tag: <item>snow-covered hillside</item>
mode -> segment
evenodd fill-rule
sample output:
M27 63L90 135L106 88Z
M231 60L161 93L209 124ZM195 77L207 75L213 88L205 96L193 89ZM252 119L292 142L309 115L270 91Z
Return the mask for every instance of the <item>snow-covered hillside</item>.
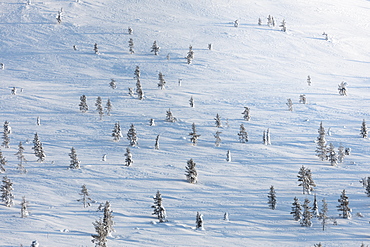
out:
M115 223L113 236L108 238L107 246L312 246L321 242L323 246L358 246L370 243L370 200L359 180L370 175L369 139L360 137L360 129L363 118L370 123L369 47L370 21L368 17L370 2L366 0L341 1L267 0L252 1L238 0L79 0L32 0L29 6L26 0L0 1L0 62L6 66L0 73L0 123L11 122L10 148L0 148L8 162L5 174L14 184L15 205L11 207L0 206L0 247L29 246L34 239L43 247L93 246L91 235L95 233L92 223L102 217L102 212L96 212L100 203L110 201ZM313 219L313 227L302 227L290 214L294 196L302 203L306 197L312 202L315 192L321 208L321 199L326 198L330 215L338 225L329 224L323 232L320 220ZM314 155L320 122L332 132L325 139L337 148L342 145L353 150L336 168ZM302 165L310 169L317 187L312 195L303 195L296 178ZM131 124L135 124L140 145L131 148L134 162L130 167L124 166L126 149L129 145L126 134ZM153 198L158 189L162 195L169 222L161 223L152 215ZM354 216L350 219L340 218L337 209L339 196L345 188ZM136 66L140 67L144 101L128 95L128 87L135 89L134 73ZM105 105L109 97L113 105L112 114L100 120L94 104L99 95ZM186 182L185 165L191 158L197 163L198 184ZM47 160L40 163L34 155L32 141L36 132L43 144ZM24 144L27 174L19 174L16 154L19 141ZM78 200L84 183L96 203L86 209ZM69 154L73 146L76 150L82 169L69 170ZM277 205L274 211L267 206L267 195L272 184L277 192ZM26 218L20 218L21 196L26 196L31 214ZM249 135L249 143L240 143L238 135L240 124L244 124ZM118 142L113 142L112 131L118 120L124 137ZM192 146L189 137L194 122L200 136L197 146ZM204 230L195 229L196 212L204 214ZM86 95L89 110L83 114L79 109L80 95ZM262 145L262 133L269 128L272 145ZM348 83L347 96L338 95L338 86L343 80ZM157 87L159 71L165 75L166 87L163 91ZM251 109L251 121L244 121L242 113L245 106ZM185 62L191 44L195 56L191 65ZM173 123L164 121L169 108L178 121ZM161 48L157 57L150 51L154 40ZM221 131L221 147L215 147L215 131ZM276 27L266 25L268 15L275 17ZM135 54L129 54L128 42L133 38ZM223 127L216 128L214 119L219 113ZM279 26L285 18L288 32L282 32ZM160 135L160 150L154 148L156 135ZM306 94L307 104L298 103L301 94ZM286 104L289 97L293 102L293 111L289 111ZM55 16L62 9L62 22L58 24ZM117 82L116 90L108 87L112 78ZM231 162L225 161L228 149L233 157ZM225 212L229 212L229 221L222 220ZM100 50L98 55L93 50L95 42ZM194 109L188 103L192 96L195 103ZM155 119L156 126L149 126L149 119ZM309 74L312 82L310 87L306 81ZM10 94L13 87L17 89L17 95ZM133 35L128 35L128 27L133 28ZM239 20L239 27L234 27L234 20ZM35 124L38 116L42 125ZM105 153L108 160L101 161ZM260 17L263 25L257 25ZM323 32L329 34L326 41Z

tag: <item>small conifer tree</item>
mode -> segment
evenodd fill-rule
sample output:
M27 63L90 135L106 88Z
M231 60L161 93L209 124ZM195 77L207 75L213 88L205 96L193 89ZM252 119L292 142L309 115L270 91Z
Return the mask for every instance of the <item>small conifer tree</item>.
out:
M158 86L161 90L165 89L166 80L165 82L164 77L164 76L160 71L158 77L159 81Z
M321 219L322 223L321 221L323 231L325 231L325 228L327 224L328 218L329 220L328 213L328 208L325 198L322 201L322 206L320 214L319 219Z
M192 125L192 132L189 133L189 136L191 136L190 139L194 147L197 144L198 140L198 139L200 136L200 135L196 133L196 127L194 122Z
M361 126L361 130L360 133L363 138L367 138L368 136L368 131L367 126L364 118Z
M132 162L133 164L134 162L132 158L132 154L130 150L131 149L127 147L126 149L126 153L123 155L126 156L125 161L125 165L127 166L131 166Z
M103 219L100 219L94 222L93 223L96 233L91 235L93 239L92 240L92 241L95 245L95 247L107 247L107 245L106 245L108 233L106 228L102 220Z
M214 134L215 140L215 145L216 147L220 147L221 141L220 134L223 132L217 131L215 135Z
M130 27L128 27L128 34L131 35L133 34L133 29Z
M155 42L154 40L152 47L151 48L151 52L154 52L154 55L158 55L160 48L157 44L156 40Z
M240 125L240 130L238 134L239 138L239 140L241 143L245 143L248 142L248 134L243 124Z
M347 219L351 218L351 208L349 208L349 202L348 197L345 190L343 190L341 195L340 198L339 200L338 198L339 205L337 207L338 209L336 210L340 211L339 217L340 216Z
M109 117L111 115L112 107L113 107L111 102L109 98L108 98L105 109L106 109L106 112Z
M160 135L157 135L155 142L155 149L158 150L159 150L159 139Z
M78 201L83 203L84 208L91 206L92 199L88 196L90 196L85 184L83 186L82 184L81 192L78 194L82 196L82 198L77 200Z
M230 150L227 150L226 156L226 160L227 162L231 162L231 154Z
M12 192L13 190L13 184L11 180L6 176L4 176L2 181L1 192L1 198L4 203L6 207L10 207L14 204L13 202L14 196Z
M305 104L307 103L306 95L305 94L301 94L303 95L300 95L299 103L300 101L300 103Z
M192 47L190 44L189 48L189 52L188 52L186 57L187 61L187 64L191 64L193 59L194 59L194 50L193 52Z
M319 209L317 201L316 195L315 193L314 198L312 209L312 216L314 217L318 217L320 216Z
M311 86L311 79L310 75L308 75L307 80L308 87L309 86Z
M131 124L130 128L127 134L127 139L129 140L130 144L130 146L134 146L138 145L138 139L135 126L133 125L135 124Z
M154 211L152 214L152 215L156 215L159 220L160 223L165 222L167 222L166 215L166 211L162 203L162 199L161 195L159 191L158 190L155 197L153 197L154 201L154 205L151 207L155 210Z
M19 170L19 172L24 174L28 172L27 171L22 163L27 162L23 153L24 152L24 148L22 144L22 142L20 142L18 146L18 150L16 154L14 155L17 155L17 158L19 161L17 169Z
M316 154L322 161L327 159L327 149L325 135L325 130L321 121L320 126L318 131L319 135L317 138L317 143Z
M95 53L95 54L99 54L98 46L96 42L94 45L94 49L93 49Z
M191 107L195 107L194 100L192 96L191 97L189 101L189 103Z
M20 203L21 207L21 218L25 218L29 216L28 205L29 202L27 201L26 200L25 196L22 197L22 202Z
M293 111L293 103L291 99L290 98L286 101L288 102L286 103L288 107L289 111Z
M169 122L176 122L177 120L173 115L171 111L171 110L170 108L167 112L166 110L166 121Z
M3 141L2 146L5 148L9 148L10 141L10 137L9 136L11 133L11 126L10 128L9 123L10 122L6 121L4 122Z
M220 128L221 127L222 127L221 119L218 113L216 116L216 118L214 118L216 127Z
M258 20L258 25L262 25L262 21L260 17Z
M298 181L300 182L299 186L302 186L303 194L311 194L309 193L315 189L313 188L317 186L316 185L312 179L311 170L302 166L300 169L299 173L298 171Z
M134 51L134 43L132 38L130 38L128 44L129 42L129 50L130 54L136 53Z
M113 79L111 79L111 83L110 81L109 85L112 89L116 89L117 87L116 81Z
M343 146L341 144L338 149L338 161L339 163L343 163L345 155L345 150Z
M296 196L294 199L294 202L292 204L292 211L289 213L292 214L295 221L300 221L302 217L302 208L300 202L299 204L299 200Z
M80 106L80 111L84 113L88 111L87 99L85 95L83 95L80 97L80 101L79 108Z
M248 107L243 107L245 108L243 112L242 112L244 120L249 121L251 117L250 116L250 108Z
M70 164L69 168L72 169L80 169L80 161L79 161L77 156L76 151L74 148L74 147L71 148L71 152L69 154L70 159L71 157Z
M286 22L284 18L283 21L282 21L280 26L278 27L281 27L281 31L286 32L287 30L286 26Z
M191 159L187 161L187 166L185 167L186 169L186 175L185 173L188 182L191 183L197 183L197 172L195 168L196 164L192 159Z
M311 218L312 220L311 207L309 205L310 201L306 198L303 205L303 210L301 222L301 226L310 227L312 226L312 223Z
M268 204L271 209L275 210L276 208L276 193L273 185L272 187L271 185L270 190L268 194Z
M338 85L338 87L339 95L343 96L347 96L347 83L343 81L342 80L341 84Z
M114 223L113 218L115 217L112 215L113 211L111 209L111 205L109 201L106 201L105 206L104 204L103 217L103 223L105 228L107 232L107 236L112 236L112 232L114 232L115 231L113 227Z
M101 121L104 114L102 103L102 100L100 96L98 96L98 97L95 104L96 108L97 111L100 117L100 119Z
M328 153L327 151L328 155L328 159L332 166L337 166L338 161L338 157L334 149L334 147L332 143L329 144Z
M43 149L43 145L42 145L41 141L40 141L37 133L36 132L34 138L33 142L34 146L32 149L34 149L34 152L35 156L39 159L36 161L40 162L43 162L45 160L46 156Z
M196 229L204 230L202 229L204 229L203 222L204 224L203 219L203 214L201 214L198 212L197 211L196 220Z
M114 128L112 132L113 141L119 141L121 137L123 137L121 130L120 123L118 122L116 122Z
M367 177L366 184L366 188L365 186L366 191L365 192L369 198L370 196L370 177Z
M4 156L3 158L3 154L0 150L0 173L4 173L6 170L4 166L7 164L7 160L6 160Z

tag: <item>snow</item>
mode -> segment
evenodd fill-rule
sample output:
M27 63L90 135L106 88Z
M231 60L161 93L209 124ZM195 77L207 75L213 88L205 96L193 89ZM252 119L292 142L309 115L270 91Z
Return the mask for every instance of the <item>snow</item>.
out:
M304 1L180 0L128 0L124 1L104 0L57 0L34 1L8 0L0 3L0 62L5 66L0 72L0 124L8 120L12 129L9 148L0 148L8 162L5 174L14 184L15 205L9 208L0 204L0 246L28 246L36 239L41 246L93 246L91 235L95 233L92 223L102 217L102 212L96 212L100 203L111 202L116 230L108 239L107 246L312 246L320 242L325 246L360 246L362 242L370 245L369 232L370 202L359 180L369 175L369 139L359 136L363 119L369 122L369 25L368 12L370 2L363 0ZM303 203L306 196L312 203L314 194L304 196L296 178L301 165L311 170L319 207L324 197L328 204L328 215L338 221L337 225L329 224L323 233L319 220L314 219L312 228L301 227L289 213L295 196ZM337 150L340 144L353 150L336 168L315 156L316 139L321 121L326 131L331 128L332 135L325 137ZM158 223L152 215L153 197L157 190L161 192L168 219L167 223ZM136 127L139 145L131 148L134 164L126 168L124 153L129 144L125 136L132 123ZM128 87L135 87L134 73L136 66L140 66L142 86L146 99L139 100L128 95ZM348 196L353 218L341 219L336 207L343 188ZM42 164L32 153L32 140L37 131L47 158ZM100 119L94 105L99 95L105 105L109 97L113 106L111 114ZM186 182L185 165L190 158L197 164L198 184ZM20 141L24 144L27 174L18 173L16 152ZM83 183L96 203L86 209L78 200ZM82 165L77 171L69 169L69 153L73 146ZM268 208L267 197L271 185L276 189L277 203L275 211ZM119 120L124 138L115 143L111 136L114 125ZM21 200L24 195L29 203L30 217L20 218ZM191 145L188 135L194 122L200 136L196 146ZM237 133L242 122L248 133L249 143L239 143ZM196 212L204 214L204 230L195 230ZM82 94L87 96L88 112L80 113L78 105ZM270 128L272 145L262 145L262 133ZM159 71L165 76L166 87L163 91L157 88ZM190 45L194 46L194 60L188 65L185 58ZM347 96L338 95L338 85L343 81L347 82ZM169 108L179 121L173 123L164 121ZM161 47L158 57L149 51L154 41ZM222 131L220 148L214 145L216 131ZM251 121L243 120L244 107L250 107ZM276 27L266 26L268 14L275 18ZM129 54L128 40L134 40L135 54ZM221 116L222 128L216 128L214 119L217 114ZM280 31L279 25L284 18L287 25L287 32ZM160 151L154 148L156 135L160 135ZM56 16L63 7L61 24L57 24ZM294 111L289 111L286 102L291 97ZM299 104L299 97L306 94L307 104ZM232 155L232 162L225 161L228 149ZM117 89L109 87L111 79L116 81ZM190 97L194 98L195 108L189 106ZM149 119L155 119L156 126L149 126ZM99 48L98 56L93 50L95 42ZM229 215L229 221L222 220L226 211ZM10 94L14 86L18 90L16 95ZM128 27L132 27L134 34L128 35ZM239 20L239 27L234 27L234 20ZM311 78L311 87L307 83L308 74ZM329 34L327 42L322 32ZM38 116L42 125L36 125ZM256 23L262 18L262 26Z

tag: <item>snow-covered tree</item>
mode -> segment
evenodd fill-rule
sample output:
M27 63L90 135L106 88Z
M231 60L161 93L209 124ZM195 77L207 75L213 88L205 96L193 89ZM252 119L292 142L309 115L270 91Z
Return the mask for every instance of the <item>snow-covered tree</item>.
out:
M191 64L193 59L194 59L194 50L193 52L192 47L190 44L189 49L189 50L186 57L187 61L187 64Z
M95 54L99 54L98 46L96 42L94 45L94 49L93 49L95 53Z
M238 134L239 138L239 140L241 143L245 143L248 142L248 134L243 124L240 125L240 130Z
M18 151L14 154L18 157L17 158L19 161L17 169L21 172L19 173L27 173L27 171L23 165L23 161L24 162L28 161L25 158L25 157L23 153L24 152L24 148L22 142L20 142L18 146Z
M129 140L130 144L130 146L134 146L138 145L138 139L135 126L133 125L135 124L131 124L130 128L127 134L127 139Z
M244 120L249 121L250 119L250 108L248 107L243 107L245 108L243 112L242 112Z
M220 147L221 140L220 135L222 132L218 131L217 131L214 136L215 138L215 145L216 147Z
M37 126L40 126L41 124L41 119L39 115L37 118L36 124L37 122Z
M1 192L1 198L5 205L5 206L10 207L14 204L13 202L14 196L12 192L13 190L13 184L11 180L6 176L4 176L2 181Z
M229 221L229 213L227 212L224 213L224 219L223 217L224 221Z
M258 25L262 25L262 21L261 18L258 18Z
M140 67L138 66L136 66L134 73L135 76L134 77L135 79L140 78L140 74L141 76L140 71Z
M275 208L276 210L276 202L277 204L276 197L276 193L273 185L272 187L271 185L270 190L268 194L268 204L270 208L274 210Z
M164 89L165 89L166 80L165 82L164 77L164 76L160 71L158 77L159 80L158 87L163 90Z
M191 107L195 107L193 96L192 95L189 101L189 103Z
M154 209L154 213L153 211L152 215L156 215L159 220L159 222L167 222L166 215L166 211L162 203L162 199L161 195L159 191L158 190L155 197L153 197L154 201L154 205L151 207Z
M129 42L129 50L130 54L136 53L134 51L134 43L132 38L130 38L128 44Z
M157 44L157 43L155 40L151 48L151 52L154 52L154 55L158 55L160 48Z
M132 156L132 154L130 148L127 147L126 149L126 153L123 155L126 157L125 160L125 165L128 166L129 166L133 163L134 163Z
M9 148L10 141L10 137L9 136L11 133L11 129L9 125L9 122L7 121L4 122L3 140L2 146L5 148Z
M292 214L295 221L300 221L302 217L302 208L298 198L296 197L295 196L294 201L292 204L292 211L289 213Z
M325 130L321 121L320 126L318 131L319 135L317 138L317 143L316 154L322 161L327 159L327 148L325 136Z
M320 216L318 204L316 196L316 195L315 193L314 198L312 209L312 216L314 217L318 217Z
M128 27L128 34L131 35L133 34L133 29L130 27Z
M7 164L7 160L6 160L4 156L3 158L3 154L0 150L0 173L4 173L6 170L4 166Z
M150 119L149 124L151 126L155 126L155 120L154 119Z
M188 182L191 183L197 183L197 172L195 168L196 164L192 159L191 159L187 161L186 172L185 174Z
M113 227L114 223L113 218L115 217L112 215L113 211L111 209L111 205L109 201L106 201L105 206L104 204L103 217L103 223L107 233L107 236L112 236L112 232L114 232L115 231Z
M196 220L196 229L199 229L203 230L204 229L203 222L204 224L203 219L203 214L201 214L198 212L197 211Z
M231 154L230 150L227 150L226 156L226 160L227 162L231 162Z
M306 95L305 94L301 94L303 95L300 95L299 103L300 101L300 103L305 104L307 103Z
M85 184L81 186L81 192L78 194L82 196L82 198L77 200L78 201L83 203L84 208L91 206L92 199L88 196L90 196Z
M137 76L136 81L137 81L136 84L136 92L139 100L143 100L144 98L144 94L141 83L139 76L138 78Z
M307 80L308 87L309 86L311 86L311 79L310 75L308 75Z
M293 103L291 99L289 99L291 98L287 99L287 101L286 105L288 106L288 110L291 111L293 111Z
M311 194L309 193L315 189L313 188L317 186L316 185L313 180L312 177L311 170L302 166L299 171L297 176L300 183L299 186L302 186L303 194Z
M21 218L25 218L29 216L28 205L29 202L27 201L26 200L25 196L22 197L22 202L20 203L21 207Z
M116 81L113 79L111 79L111 83L110 81L109 85L112 89L116 89L117 87Z
M78 159L75 148L73 147L72 146L71 151L69 154L70 159L71 157L70 164L69 168L72 169L80 169L80 161Z
M106 245L108 233L106 228L105 227L103 222L102 219L100 219L94 222L93 223L96 233L91 235L93 239L92 240L92 241L95 245L95 247L107 247L107 245Z
M339 95L343 96L347 96L347 83L344 81L342 81L338 86Z
M112 129L112 133L113 141L119 141L121 137L123 137L121 130L120 123L118 122L116 122L113 131Z
M112 107L113 107L111 102L109 98L108 98L105 109L106 109L107 115L110 116L111 114Z
M195 146L197 144L198 138L202 135L197 134L196 131L196 127L194 122L192 125L192 132L189 133L189 136L191 136L190 139L193 145Z
M167 112L166 110L166 121L169 122L176 122L177 120L173 115L171 111L171 110L170 108Z
M338 198L339 205L336 207L338 208L337 210L341 212L339 215L340 216L347 219L351 218L351 208L349 208L349 199L347 195L345 190L343 190L341 195L340 198L339 200Z
M221 119L219 115L220 114L216 114L216 117L214 118L216 127L219 127L217 128L222 127Z
M267 130L263 132L263 144L266 145L271 145L270 134L269 127Z
M281 27L281 31L286 32L287 28L286 27L286 22L284 18L279 27Z
M62 12L58 11L58 13L56 17L56 19L59 25L62 21L61 16L62 16Z
M37 240L34 240L31 244L31 246L29 247L39 247L39 244Z
M240 21L236 20L234 22L234 27L238 27L239 26L239 22Z
M367 126L364 118L361 126L361 130L360 133L363 138L367 138L368 136L368 131Z
M312 220L311 207L309 205L310 201L306 198L302 207L303 207L303 211L301 221L301 226L310 227L312 226L312 223L311 218Z
M330 143L329 146L327 153L328 153L328 159L332 166L337 166L338 161L338 157L334 149L334 147L332 143Z
M328 214L328 208L325 198L322 201L322 207L320 212L319 219L321 219L322 223L321 221L323 231L325 231L325 227L326 227L328 219L329 219Z
M79 108L80 106L80 111L84 113L88 111L87 99L85 95L83 95L80 97L80 101Z
M97 111L100 117L100 119L101 121L104 114L102 103L102 100L100 96L98 96L95 104L96 108Z
M338 161L339 163L343 163L345 155L345 150L343 146L341 144L338 149Z
M370 196L370 177L367 177L366 181L366 185L365 190L366 190L365 192L369 198Z
M157 135L155 142L155 149L158 150L159 150L159 139L160 135Z
M323 35L325 40L328 41L329 39L328 38L328 34L324 32L323 32L322 36Z
M40 162L43 162L45 160L46 156L43 149L43 145L42 145L41 141L40 141L37 133L36 132L34 138L33 143L34 145L32 149L34 150L34 152L35 156L39 159L36 161Z

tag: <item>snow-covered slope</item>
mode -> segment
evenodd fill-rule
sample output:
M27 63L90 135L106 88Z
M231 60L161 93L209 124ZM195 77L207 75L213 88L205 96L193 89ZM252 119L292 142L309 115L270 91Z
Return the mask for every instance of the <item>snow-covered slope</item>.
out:
M370 200L358 181L369 174L369 140L359 136L362 119L370 122L369 49L369 1L361 0L306 1L178 0L74 1L70 0L48 1L32 1L30 6L18 0L0 2L0 63L5 63L5 69L0 71L0 122L9 121L12 128L10 148L1 150L8 161L5 174L14 182L15 205L11 207L0 206L0 246L28 246L36 238L41 246L92 246L93 222L103 215L96 211L100 202L111 201L116 231L108 240L108 246L312 246L320 242L325 246L360 246L362 242L369 244ZM297 173L302 165L310 168L317 186L315 190L320 205L324 197L328 203L330 216L337 220L338 225L331 225L323 232L319 221L314 218L312 228L303 227L290 216L291 204L295 195L302 203L306 197L313 202L313 195L303 195L297 181ZM333 133L325 138L337 148L341 145L352 148L352 154L335 168L315 157L317 131L321 123ZM131 148L134 164L130 167L124 167L124 155L128 142L125 137L131 123L135 125L139 139L138 147ZM161 193L169 222L157 224L152 214L153 197L158 189ZM341 219L337 210L338 199L343 189L347 191L353 213L353 219ZM134 69L139 65L145 99L141 101L128 95L128 87L135 88ZM109 97L113 105L112 115L99 120L94 104L99 95L105 104ZM188 184L184 176L186 161L192 158L196 162L199 176L197 184ZM46 161L38 163L32 152L32 141L36 131L45 148ZM16 154L19 141L25 145L27 175L18 173ZM83 183L97 203L86 209L77 200ZM70 148L75 147L81 163L81 170L68 170ZM272 211L267 204L267 194L272 184L277 192L277 209ZM23 195L30 203L30 218L20 218L20 202ZM118 120L124 135L120 142L112 142L111 131ZM198 146L192 146L188 135L194 122L200 135ZM248 131L249 143L239 143L237 133L242 122ZM195 230L195 218L197 211L204 215L205 231ZM89 110L86 114L79 111L79 99L82 94L87 96ZM272 145L262 145L262 132L270 128ZM339 96L337 88L342 81L348 82L348 96ZM159 71L163 73L167 82L165 91L157 88ZM193 63L188 65L185 58L191 44L195 55ZM242 115L245 106L251 107L251 121L244 121ZM168 108L179 121L173 123L164 121ZM155 40L162 49L156 57L149 50ZM135 43L135 54L128 54L128 41L131 37ZM220 148L214 145L216 130L222 131ZM266 26L267 15L273 15L277 27ZM221 116L223 128L215 128L216 113ZM54 16L63 8L62 23L58 25ZM155 137L160 133L160 150L154 150ZM287 24L287 32L280 31L279 25L284 18ZM299 104L300 94L306 94L308 104ZM293 112L288 111L286 103L289 97L293 102ZM117 89L111 89L108 84L113 77L117 83ZM226 162L227 149L231 151L233 162ZM195 99L195 109L189 106L190 96ZM223 221L224 212L230 213L230 221ZM98 44L99 55L93 53L94 42ZM306 79L310 74L313 85L308 86ZM156 126L148 126L151 118L155 119ZM128 36L127 27L133 27L133 34ZM16 96L10 93L13 87L18 88ZM41 126L35 125L38 115L41 119ZM237 28L232 24L237 18L240 24ZM324 40L323 32L328 33L329 41ZM258 18L262 19L263 25L257 25ZM107 161L100 160L107 153ZM207 50L211 42L213 49Z

